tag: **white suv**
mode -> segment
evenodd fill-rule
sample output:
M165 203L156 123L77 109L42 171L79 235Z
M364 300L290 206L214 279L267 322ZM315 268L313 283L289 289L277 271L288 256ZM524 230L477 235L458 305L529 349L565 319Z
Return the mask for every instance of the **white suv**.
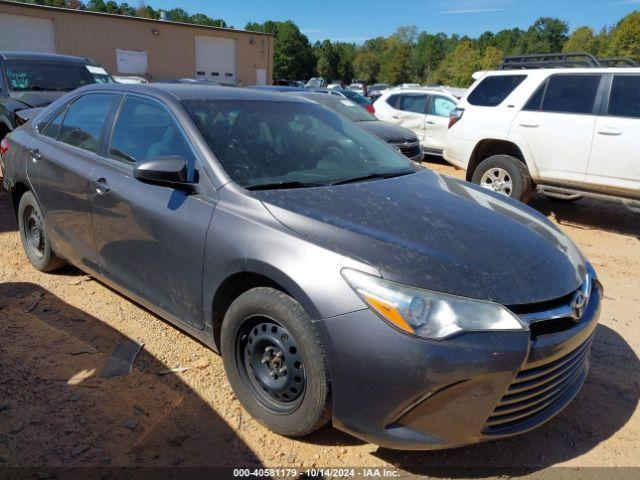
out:
M396 88L385 91L379 99L374 103L375 115L381 120L410 129L417 134L425 153L442 155L449 119L449 114L457 106L457 99L449 91L419 88Z
M444 154L444 158L453 165L467 170L467 180L519 200L526 202L534 188L548 196L565 200L574 200L584 196L612 196L635 200L640 199L640 163L638 150L640 146L640 68L595 68L557 68L506 70L483 72L451 115Z

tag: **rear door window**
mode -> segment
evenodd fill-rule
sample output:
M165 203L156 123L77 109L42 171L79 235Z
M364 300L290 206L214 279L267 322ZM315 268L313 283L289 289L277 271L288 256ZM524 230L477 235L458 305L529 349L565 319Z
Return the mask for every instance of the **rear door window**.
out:
M88 151L94 153L98 153L100 148L100 140L108 115L120 96L116 94L100 93L102 94L87 94L81 97L69 106L58 136L58 140L68 144Z
M608 109L608 115L612 116L640 118L640 75L614 75L612 82L611 90Z
M549 78L542 103L542 111L562 113L585 114L589 114L593 113L597 93L601 78L601 75L588 75L570 74L568 75L554 75Z
M435 116L448 117L451 111L456 108L456 103L449 99L445 97L437 96L433 96L432 100L430 113Z
M426 108L428 97L426 94L406 94L400 96L397 106L398 110L422 114L426 114Z
M397 108L397 105L399 98L402 96L398 95L391 95L386 99L387 104L394 108Z
M60 129L66 113L68 108L64 108L61 112L56 115L56 116L48 125L44 126L44 130L42 134L53 139L57 139L59 134Z
M485 106L492 107L501 104L525 79L527 75L493 75L484 78L474 90L469 95L467 100L470 104L478 106Z

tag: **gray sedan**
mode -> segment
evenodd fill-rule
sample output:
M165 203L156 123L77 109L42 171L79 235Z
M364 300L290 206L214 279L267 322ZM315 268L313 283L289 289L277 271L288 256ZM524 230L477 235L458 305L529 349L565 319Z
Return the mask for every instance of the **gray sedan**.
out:
M61 98L8 136L1 147L5 187L11 191L25 254L36 269L49 272L69 262L141 304L221 353L228 378L238 399L251 414L275 432L291 436L306 435L330 421L336 427L368 441L393 448L414 449L443 448L513 435L534 428L558 414L579 391L587 375L591 342L599 314L602 289L589 263L566 236L532 209L469 184L425 170L345 118L306 99L252 90L192 85L111 85L81 88Z

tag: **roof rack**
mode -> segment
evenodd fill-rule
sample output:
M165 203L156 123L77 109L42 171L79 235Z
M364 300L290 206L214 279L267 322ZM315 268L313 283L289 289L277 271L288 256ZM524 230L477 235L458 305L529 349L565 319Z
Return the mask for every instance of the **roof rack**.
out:
M504 57L503 62L500 67L501 70L516 69L564 68L586 68L609 67L639 67L638 63L628 58L620 58L598 59L591 54L582 52L574 53L559 53L537 54Z
M640 65L635 61L629 58L619 57L614 57L616 58L597 59L603 67L639 67Z

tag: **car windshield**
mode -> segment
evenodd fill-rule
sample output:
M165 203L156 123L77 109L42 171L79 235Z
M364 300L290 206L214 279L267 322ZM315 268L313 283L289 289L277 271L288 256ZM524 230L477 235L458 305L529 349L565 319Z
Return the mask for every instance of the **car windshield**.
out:
M352 101L348 99L327 95L315 95L307 97L328 108L345 116L354 122L369 121L377 121L378 119L373 115Z
M10 88L14 91L31 91L35 90L70 91L85 85L108 81L108 76L103 69L78 63L64 62L51 62L31 60L6 60L5 65L5 70ZM104 74L90 72L89 67L96 70L101 70ZM96 75L106 77L103 79L96 78Z
M283 188L321 186L365 179L413 173L412 165L406 157L356 126L345 118L315 103L298 101L193 100L183 100L184 106L216 156L232 179L246 188Z

